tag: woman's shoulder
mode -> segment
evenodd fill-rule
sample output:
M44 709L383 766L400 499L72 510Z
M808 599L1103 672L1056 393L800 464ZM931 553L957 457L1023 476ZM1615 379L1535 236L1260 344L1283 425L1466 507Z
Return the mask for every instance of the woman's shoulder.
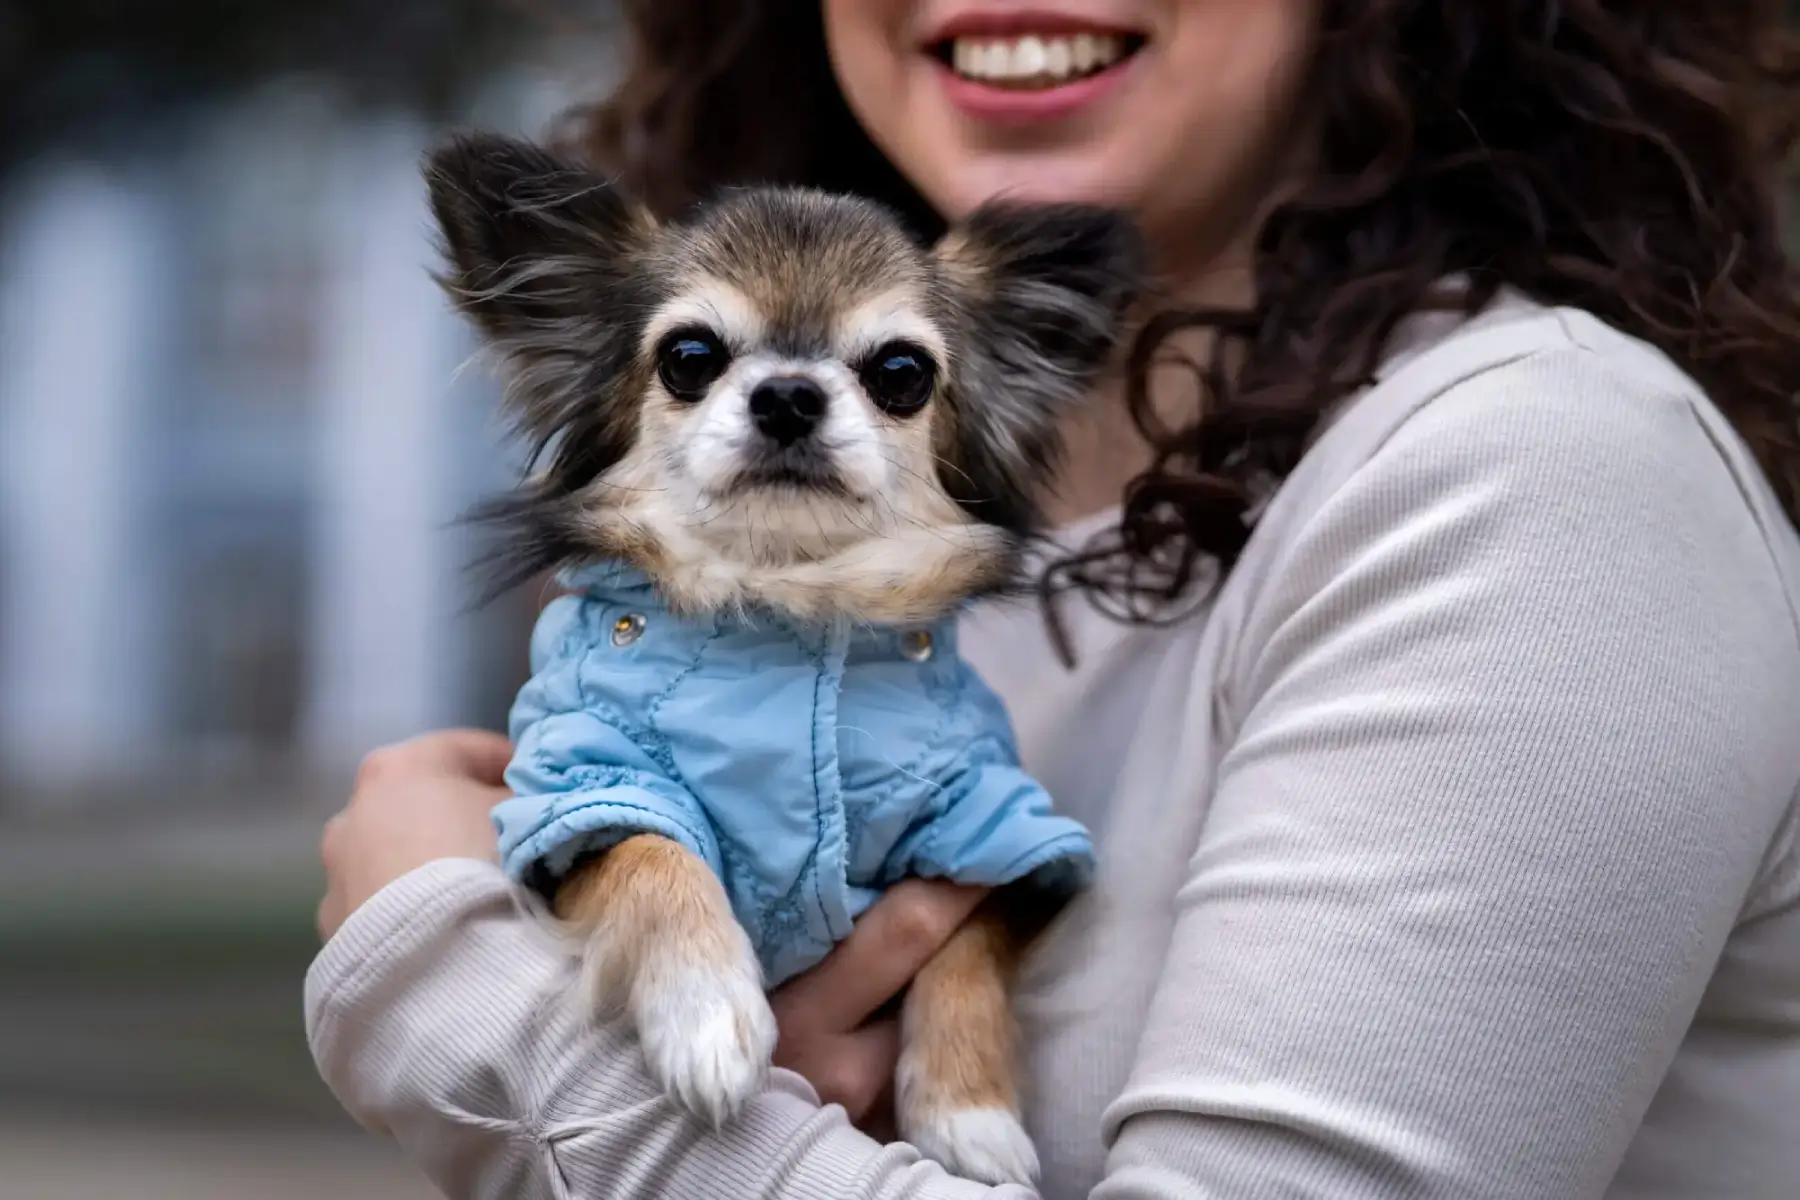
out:
M1774 572L1800 631L1800 537L1745 442L1697 381L1656 348L1581 310L1540 305L1517 295L1504 295L1484 312L1466 320L1429 316L1403 330L1373 385L1336 412L1266 516L1270 534L1296 536L1325 509L1377 491L1392 497L1385 509L1399 517L1468 504L1483 494L1495 494L1494 510L1536 511L1537 517L1511 526L1521 535L1579 540L1629 536L1633 528L1677 522L1710 538L1696 553L1736 554L1762 560L1738 564L1760 574Z
M1755 466L1747 450L1700 384L1655 346L1612 327L1584 309L1545 306L1513 292L1503 292L1488 308L1471 317L1445 313L1425 313L1400 326L1371 386L1346 401L1322 426L1311 457L1374 460L1393 443L1406 444L1423 437L1489 434L1585 446L1715 460L1736 476ZM1478 449L1489 439L1470 435L1469 447Z
M1505 291L1484 311L1470 318L1426 316L1401 329L1372 386L1351 401L1333 424L1366 423L1382 431L1373 444L1488 431L1561 447L1571 439L1577 447L1628 455L1702 460L1741 479L1752 507L1780 507L1747 446L1700 384L1661 350L1581 309L1547 306Z
M1465 640L1459 653L1514 654L1520 637L1713 647L1713 660L1744 663L1744 687L1800 705L1800 538L1744 443L1694 380L1655 350L1584 313L1510 300L1464 324L1439 327L1401 350L1373 386L1342 408L1259 516L1253 538L1218 599L1231 693L1253 694L1247 674L1307 651L1306 636L1325 636L1352 613L1370 639L1386 639L1389 624L1425 610L1445 630L1488 630ZM1535 614L1522 629L1507 625L1504 614Z

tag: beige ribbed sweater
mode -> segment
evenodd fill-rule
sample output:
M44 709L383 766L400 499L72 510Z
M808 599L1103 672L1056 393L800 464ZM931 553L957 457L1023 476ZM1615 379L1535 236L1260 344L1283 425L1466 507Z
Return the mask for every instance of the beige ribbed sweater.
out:
M1725 421L1667 360L1582 314L1509 301L1474 322L1418 321L1374 388L1344 410L1261 516L1250 549L1208 609L1175 629L1123 629L1078 606L1071 614L1084 655L1072 675L1056 664L1030 611L993 609L970 616L964 647L1012 706L1028 764L1099 837L1098 885L1055 926L1031 964L1018 1003L1034 1085L1029 1111L1050 1198L1478 1197L1789 1200L1800 1197L1800 867L1795 846L1800 767L1800 544ZM307 981L308 1028L321 1072L353 1114L392 1135L452 1198L760 1197L1025 1200L1027 1193L952 1179L902 1146L880 1147L780 1071L743 1120L715 1136L659 1100L628 1034L590 1025L566 999L572 965L518 913L496 868L447 860L401 879L358 911L318 958Z

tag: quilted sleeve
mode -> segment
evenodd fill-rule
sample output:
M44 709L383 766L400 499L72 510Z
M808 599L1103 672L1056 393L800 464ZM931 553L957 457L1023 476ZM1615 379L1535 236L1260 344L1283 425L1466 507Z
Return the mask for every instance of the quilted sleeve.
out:
M1034 875L1060 892L1084 887L1094 867L1094 852L1087 830L1076 821L1056 813L1049 792L1020 766L1010 721L1000 700L966 664L961 719L969 733L957 769L945 781L932 817L906 837L896 849L890 877L946 878L961 883L996 886Z
M564 596L545 608L532 639L533 676L514 705L510 725L516 750L504 780L515 794L493 810L503 865L512 879L539 887L567 871L577 859L639 833L655 833L677 841L719 871L717 840L699 802L654 752L647 737L600 697L589 695L579 680L588 649L583 637L582 600Z
M627 733L595 711L581 709L550 713L524 725L505 781L515 794L493 810L503 867L514 880L531 883L560 876L580 857L604 849L637 833L654 833L673 839L703 859L716 872L722 870L716 840L696 798L667 775Z

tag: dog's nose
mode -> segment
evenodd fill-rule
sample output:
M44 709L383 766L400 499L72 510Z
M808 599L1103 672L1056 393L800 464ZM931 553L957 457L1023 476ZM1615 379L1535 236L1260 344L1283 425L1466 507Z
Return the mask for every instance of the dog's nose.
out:
M812 380L801 376L782 376L765 380L753 389L748 400L749 411L756 429L783 447L791 445L810 435L825 414L828 399L822 388Z

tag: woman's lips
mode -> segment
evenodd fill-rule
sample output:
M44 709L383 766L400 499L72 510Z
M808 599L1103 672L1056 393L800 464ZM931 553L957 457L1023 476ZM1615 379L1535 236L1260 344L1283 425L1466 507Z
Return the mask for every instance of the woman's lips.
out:
M952 15L931 28L926 40L928 44L935 44L961 37L1014 37L1028 35L1112 34L1126 36L1137 34L1141 31L1096 20L1089 16L1071 14L1052 10L1011 9L998 11L979 8Z

